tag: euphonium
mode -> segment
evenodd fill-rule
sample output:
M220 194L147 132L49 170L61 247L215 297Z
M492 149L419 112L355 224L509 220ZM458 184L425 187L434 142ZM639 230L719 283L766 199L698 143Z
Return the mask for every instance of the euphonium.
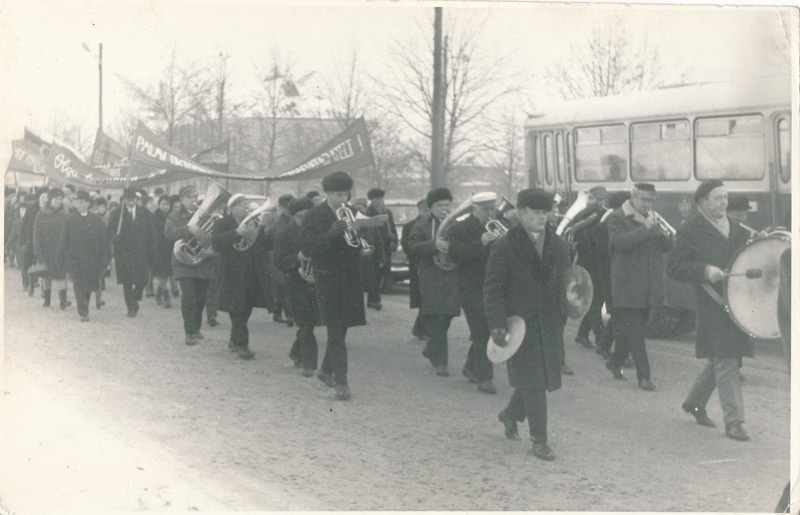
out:
M260 225L265 215L271 212L276 212L277 206L271 197L267 197L259 206L258 203L264 197L257 197L253 198L249 198L247 208L248 214L242 220L238 220L239 224L238 228L242 228L253 223ZM248 236L242 236L239 241L232 246L236 251L245 251L249 249L255 241L258 235L258 231L254 231Z
M301 251L298 255L300 262L300 267L298 268L298 272L301 278L305 281L310 284L315 284L314 272L311 258L307 258Z
M660 214L653 210L650 210L649 215L655 219L664 235L668 237L673 237L676 235L676 231Z
M346 222L347 228L344 234L345 240L350 247L356 248L360 248L360 252L363 257L374 253L374 248L363 237L359 236L354 224L356 218L350 208L345 205L343 205L336 210L336 215L338 220L342 220Z
M589 193L586 191L579 191L576 199L573 203L563 215L559 224L556 230L556 234L560 236L563 234L577 214L584 210L588 205L588 199Z
M196 235L176 241L173 247L173 254L177 261L187 266L197 266L214 254L209 242L213 226L222 216L221 212L231 195L228 191L215 182L210 182L203 201L194 213L188 223L189 227L199 227L206 236L202 242Z
M476 201L481 202L485 194L476 194L469 197L460 204L444 218L436 231L432 235L433 241L446 240L447 231L452 222L470 209ZM444 271L450 271L455 268L455 264L449 258L447 252L440 251L433 259L434 264ZM431 226L433 231L434 223L432 222Z

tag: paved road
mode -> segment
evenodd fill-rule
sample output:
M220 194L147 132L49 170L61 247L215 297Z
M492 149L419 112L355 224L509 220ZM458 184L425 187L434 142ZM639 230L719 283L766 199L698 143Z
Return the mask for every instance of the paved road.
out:
M207 339L195 348L183 345L179 308L164 311L147 298L137 319L125 318L120 286L110 284L106 305L88 324L79 323L73 306L66 312L40 307L41 299L22 295L16 270L5 270L3 392L0 500L8 509L132 510L189 509L270 510L573 510L614 511L771 511L789 476L789 381L781 358L772 352L746 362L744 392L750 443L737 443L724 437L722 429L701 428L679 409L682 400L700 366L688 342L652 341L648 344L657 391L641 392L630 382L615 382L597 355L572 343L576 325L567 327L567 359L577 375L565 378L563 389L548 395L550 440L558 459L547 464L529 455L530 443L506 441L495 417L510 395L504 366L495 366L498 395L480 394L458 374L468 351L466 322L457 318L451 331L451 378L439 378L420 353L423 344L410 336L411 314L402 295L385 296L382 312L368 311L369 326L351 330L348 339L352 401L335 402L333 390L300 376L287 357L294 330L272 322L264 311L257 311L250 323L254 361L238 361L226 348L229 322L205 331ZM714 396L708 414L721 426L720 408ZM324 351L324 329L316 330Z

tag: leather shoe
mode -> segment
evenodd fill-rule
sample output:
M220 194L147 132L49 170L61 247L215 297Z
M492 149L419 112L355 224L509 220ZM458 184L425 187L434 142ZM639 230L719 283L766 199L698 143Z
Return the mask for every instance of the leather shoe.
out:
M246 345L242 345L244 346L239 346L235 349L239 357L244 360L248 360L253 358L255 354L251 351L249 349Z
M423 349L422 353L423 357L424 357L429 360L432 366L436 368L438 365L431 356L431 355L428 348L427 347Z
M336 399L338 400L345 401L350 399L351 395L350 391L347 385L336 385Z
M191 345L189 346L195 345L199 342L194 338L194 335L186 335L185 342L186 345Z
M217 318L209 318L207 322L210 327L215 327L219 325L219 322L215 319Z
M610 360L605 362L606 368L611 371L615 380L626 380L620 367L616 367L612 364Z
M294 319L290 317L287 317L285 320L286 325L291 328L292 327L294 326Z
M465 365L462 369L462 375L464 375L467 379L470 384L475 384L479 383L479 382L475 374Z
M478 391L483 393L490 394L496 394L497 390L491 379L483 382L478 383Z
M237 352L237 347L233 342L232 340L229 340L228 345L229 350L234 353Z
M368 308L371 308L377 310L375 311L380 311L382 308L382 304L379 302L368 302L367 305Z
M194 333L194 338L198 340L203 340L204 338L204 336L199 330Z
M655 386L649 378L647 378L639 380L638 385L639 383L639 388L646 391L653 391L655 390Z
M89 321L89 317L87 316L80 316L80 321L83 322L87 322Z
M634 368L634 363L632 359L630 358L628 358L622 363L621 367L623 368L627 368L629 369Z
M575 343L579 344L586 348L590 349L595 347L593 343L586 337L580 336L579 336L575 338Z
M127 317L134 318L132 317L136 317L136 312L132 310L129 310L127 313Z
M335 387L336 385L334 379L332 375L322 371L317 373L317 378L328 387Z
M727 424L725 432L727 437L739 441L748 441L749 437L743 428L741 422L735 422L737 423Z
M574 371L569 367L565 364L562 364L561 369L561 374L564 375L574 375Z
M498 420L504 425L504 429L505 435L507 439L515 440L519 440L520 438L518 433L517 422L508 417L505 410L501 410L498 415Z
M555 459L555 456L551 448L546 443L538 442L534 442L532 450L533 454L538 458L547 461L551 461Z
M446 366L444 365L440 365L436 367L436 375L443 377L445 377L449 376L449 373Z
M601 356L606 360L610 360L611 356L610 352L606 349L605 349L598 345L596 348L596 353Z
M711 421L707 414L706 410L689 404L685 402L682 405L682 409L687 413L693 415L699 425L707 427L716 427L713 421Z

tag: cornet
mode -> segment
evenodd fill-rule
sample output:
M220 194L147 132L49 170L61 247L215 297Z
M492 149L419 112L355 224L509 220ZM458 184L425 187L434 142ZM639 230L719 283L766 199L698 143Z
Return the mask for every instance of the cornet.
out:
M653 210L649 210L649 215L650 217L655 219L660 228L664 235L671 238L676 235L676 231L660 214Z
M360 248L360 254L363 256L368 256L374 252L374 247L367 242L363 237L359 236L354 226L354 223L356 218L351 210L345 205L343 205L336 210L336 215L338 220L342 220L346 222L347 226L344 236L346 243L351 247L356 248Z

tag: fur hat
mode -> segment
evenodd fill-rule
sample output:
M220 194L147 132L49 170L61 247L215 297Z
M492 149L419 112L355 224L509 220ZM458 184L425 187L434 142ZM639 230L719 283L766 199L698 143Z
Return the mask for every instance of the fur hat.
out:
M288 207L295 198L293 194L288 193L281 195L278 199L278 203L279 207L284 208Z
M353 180L348 174L342 171L338 171L330 174L323 178L322 183L323 190L326 192L344 192L352 190L353 186Z
M128 188L124 188L121 197L121 199L125 200L126 199L135 199L136 197L136 191L134 188L126 187Z
M441 187L432 190L427 194L426 201L428 207L432 207L435 203L443 200L447 200L452 201L453 199L451 192L448 188Z
M700 199L706 199L711 191L716 188L724 186L723 182L719 180L708 180L702 182L697 188L694 197L695 203L699 204Z
M367 198L370 200L377 198L384 198L385 196L385 192L384 190L380 188L375 187L370 189L369 189L367 193Z
M288 208L289 214L294 215L299 212L305 210L311 210L314 206L313 201L309 198L302 197L302 198L292 200Z
M75 200L81 200L89 202L93 201L92 200L90 194L86 191L84 190L80 190L76 192L75 196Z
M554 200L552 195L544 190L536 188L529 188L520 191L517 196L517 200L516 205L518 209L525 208L534 209L538 209L546 211L552 211Z
M653 184L649 183L635 183L634 186L637 190L642 191L655 192L656 190L655 186Z

